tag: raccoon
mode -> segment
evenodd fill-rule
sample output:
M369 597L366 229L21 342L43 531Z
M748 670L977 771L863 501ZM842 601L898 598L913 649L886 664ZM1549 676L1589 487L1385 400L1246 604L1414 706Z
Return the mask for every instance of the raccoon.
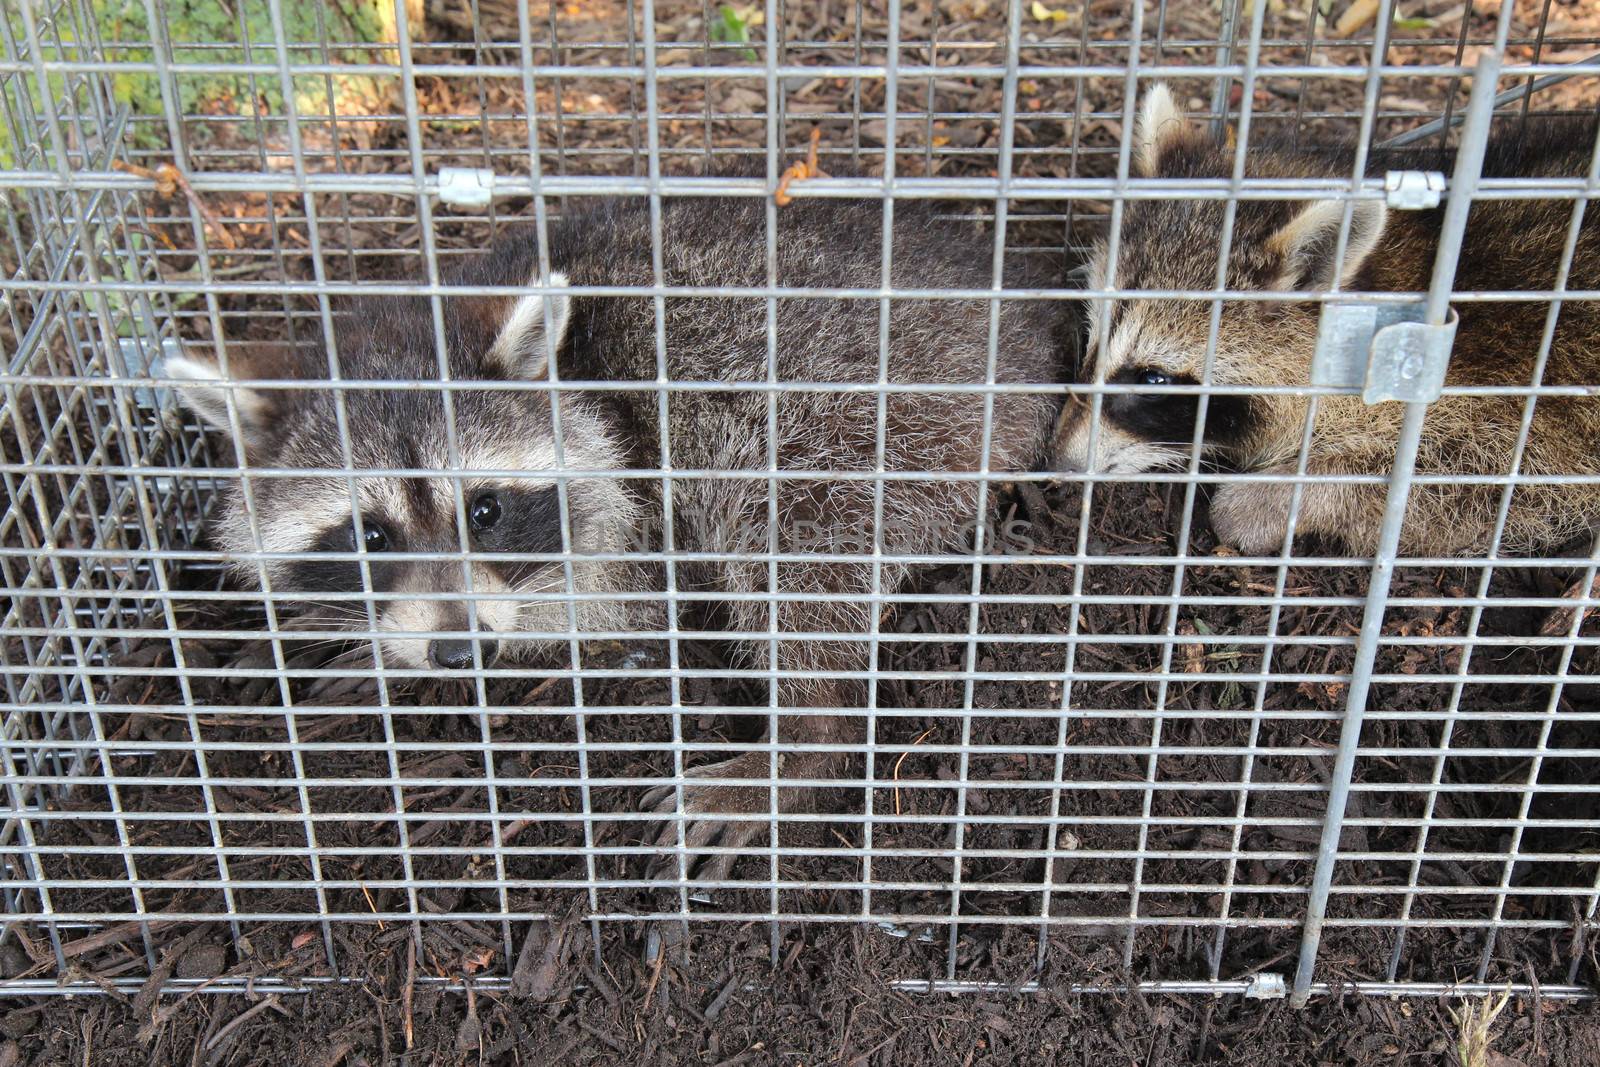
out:
M1233 386L1308 384L1321 307L1310 295L1328 290L1424 293L1428 289L1444 210L1390 212L1381 200L1251 201L1238 202L1225 284L1229 289L1305 292L1306 301L1236 301L1223 304L1210 382ZM1509 474L1526 400L1520 395L1453 395L1430 405L1417 461L1418 474L1460 476L1461 482L1414 485L1402 528L1400 550L1409 555L1480 555L1489 549L1503 488L1471 479ZM1106 382L1165 387L1201 382L1212 310L1211 300L1117 299L1091 313L1087 378L1100 369ZM1131 200L1125 207L1115 279L1108 277L1105 244L1093 252L1087 272L1095 289L1214 289L1224 204L1212 199ZM1064 411L1056 436L1057 463L1064 470L1128 473L1182 466L1191 456L1198 396L1155 389L1106 395L1093 456L1088 403L1080 396ZM1570 200L1498 199L1473 204L1454 282L1457 292L1554 289L1573 211ZM1296 468L1310 403L1305 396L1235 392L1212 395L1205 418L1203 456L1243 471L1290 475ZM1459 320L1447 386L1531 386L1549 305L1539 301L1458 301ZM1358 395L1319 397L1307 455L1309 475L1387 475L1392 466L1404 405L1366 405ZM1218 178L1232 175L1234 151L1186 120L1165 85L1155 85L1142 100L1133 155L1139 174L1156 179ZM1528 475L1600 475L1600 400L1591 395L1539 397L1519 470ZM1499 546L1508 553L1528 553L1560 545L1600 525L1600 483L1518 485ZM1306 483L1295 528L1365 554L1376 547L1386 499L1381 484ZM1485 175L1582 176L1589 172L1596 125L1585 123L1524 129L1491 142ZM1223 485L1211 499L1211 520L1219 539L1249 554L1277 553L1287 533L1291 482ZM1576 299L1562 304L1542 384L1600 386L1600 302ZM1251 178L1349 178L1354 151L1295 152L1268 147L1248 155ZM1567 288L1600 289L1600 212L1590 208L1583 217ZM1427 165L1414 153L1373 155L1368 173ZM1342 259L1336 249L1346 207L1352 211Z
M315 603L319 591L363 589L356 548L364 545L386 665L438 672L527 663L570 646L566 574L560 562L472 562L470 594L460 559L424 562L385 559L390 552L458 552L463 540L477 553L570 553L577 633L660 630L665 624L663 567L602 558L663 545L689 558L675 564L676 589L727 598L720 613L748 668L776 668L779 707L830 710L780 718L782 779L836 778L844 757L804 746L855 742L860 730L843 709L866 706L866 673L874 592L900 589L908 568L891 556L968 550L980 483L939 474L1038 470L1059 411L1059 390L983 394L991 354L989 299L890 299L886 358L880 363L880 300L781 296L774 303L775 354L769 367L768 300L763 296L664 295L659 328L653 295L583 295L575 287L653 287L651 212L641 201L605 201L574 211L548 228L548 277L540 277L536 241L511 238L450 273L446 285L527 287L526 296L444 296L444 354L436 354L430 301L412 296L361 299L336 320L335 346L344 402L361 521L356 531L347 477L254 477L250 502L236 487L224 499L213 537L235 553L254 549L253 521L265 551L306 557L265 563L271 585ZM215 362L197 355L168 363L189 406L213 427L232 434L231 393L243 452L253 467L342 468L340 415L328 389L266 389L245 379L327 379L330 358L318 347L231 358L229 382ZM662 280L668 288L767 288L766 204L749 199L673 199L660 207ZM882 209L875 202L812 201L777 214L776 281L780 287L882 289ZM992 246L973 223L945 220L928 203L896 204L890 284L897 288L989 289ZM1061 385L1074 327L1062 301L1002 300L994 381ZM768 788L695 782L685 788L688 847L748 844L767 824L720 817L769 809ZM769 754L754 751L689 772L700 778L769 779ZM454 453L440 391L413 386L440 379L441 357L453 389ZM1009 269L1005 284L1045 287L1054 270ZM554 412L548 390L514 387L548 380L551 353L562 385ZM749 389L657 389L660 382L753 383ZM666 787L645 798L647 810L676 812L676 790ZM556 467L592 474L567 478L564 531ZM779 789L782 809L801 806L803 789ZM901 385L967 386L966 391L894 391ZM258 562L239 563L239 578L254 583ZM758 555L770 552L803 557L770 564ZM725 853L701 871L727 873ZM878 481L880 401L885 434Z

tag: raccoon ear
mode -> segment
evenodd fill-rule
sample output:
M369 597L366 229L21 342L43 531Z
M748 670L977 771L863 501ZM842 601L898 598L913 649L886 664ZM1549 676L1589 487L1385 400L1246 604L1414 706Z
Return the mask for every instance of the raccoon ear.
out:
M1375 247L1384 229L1387 209L1382 200L1360 200L1351 202L1351 224L1343 258L1336 263L1335 257L1346 204L1344 200L1331 199L1310 202L1270 240L1269 247L1282 256L1282 269L1275 288L1282 290L1328 290L1337 282L1343 287L1352 281Z
M179 380L177 391L180 400L209 426L231 436L234 428L229 409L230 395L237 414L244 445L248 448L260 444L266 437L273 422L273 404L261 390L242 386L231 386L215 359L194 355L192 349L180 355L170 356L164 360L161 376ZM233 356L230 361L235 371L244 370L243 359ZM246 369L243 376L247 378L254 376Z
M565 293L569 283L565 273L552 272L547 282L541 282L536 275L529 284L553 291L528 294L517 299L511 306L486 359L489 368L509 378L529 380L546 377L550 356L562 344L570 318L571 297ZM550 332L546 333L546 308L548 304Z
M1199 129L1190 123L1175 101L1169 88L1163 83L1154 83L1146 92L1140 107L1135 129L1134 162L1140 174L1152 178L1160 173L1162 157L1182 143L1194 140L1201 136Z

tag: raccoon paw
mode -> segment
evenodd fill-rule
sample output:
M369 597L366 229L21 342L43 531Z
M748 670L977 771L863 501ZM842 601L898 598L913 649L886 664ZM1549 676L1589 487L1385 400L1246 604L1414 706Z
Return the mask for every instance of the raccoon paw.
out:
M1213 495L1210 508L1212 526L1220 542L1227 544L1248 555L1274 555L1280 552L1287 532L1293 485L1285 483L1231 483L1222 487Z
M763 834L769 824L760 819L725 819L723 814L746 815L770 812L771 793L768 787L686 783L683 789L683 846L688 854L683 868L690 879L718 881L726 879L739 856L732 853L698 853L708 847L735 849L746 847ZM649 864L648 879L674 881L679 877L678 847L679 843L677 786L663 784L652 789L644 796L643 807L669 820L656 837L655 846L662 851ZM771 767L766 753L753 752L685 771L687 778L750 779L771 777Z

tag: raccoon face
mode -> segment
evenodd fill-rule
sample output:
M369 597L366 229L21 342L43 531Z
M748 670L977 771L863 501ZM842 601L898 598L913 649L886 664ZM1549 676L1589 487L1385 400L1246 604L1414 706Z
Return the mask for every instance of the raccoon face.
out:
M517 299L468 298L445 302L450 379L475 386L452 391L449 417L441 390L415 387L440 378L430 308L420 300L367 301L339 322L337 338L343 411L325 386L329 363L322 351L236 357L230 349L231 382L212 361L186 357L167 361L167 375L185 382L180 396L206 423L233 436L246 461L239 484L231 486L212 534L226 551L244 556L232 565L238 576L302 604L301 626L371 631L368 592L385 665L414 669L466 669L529 657L550 640L517 639L519 632L571 633L564 563L513 556L571 550L574 593L610 588L607 564L580 557L619 550L635 528L637 504L615 478L566 478L564 525L557 471L606 471L623 467L624 454L605 415L580 397L561 395L562 449L556 449L549 398L543 391L496 388L491 383L545 378L550 354L563 343L570 310L563 276L553 275L542 292ZM286 379L308 382L312 388L272 389L245 381ZM605 624L579 599L579 628Z
M1084 379L1132 388L1104 394L1098 430L1091 434L1090 403L1080 396L1063 413L1056 440L1058 463L1066 470L1125 474L1186 465L1193 451L1202 382L1235 387L1306 384L1316 339L1319 309L1315 301L1223 301L1211 366L1205 366L1214 302L1206 299L1120 297L1092 301ZM1236 207L1226 280L1227 289L1308 293L1358 286L1363 265L1382 233L1386 209L1381 201L1243 201ZM1108 273L1108 246L1101 241L1088 263L1088 280L1092 289L1216 291L1218 250L1225 212L1223 201L1198 199L1136 199L1125 203L1114 279ZM1212 394L1205 412L1201 449L1252 468L1297 445L1304 400L1295 397L1245 394L1236 390ZM1134 157L1140 176L1181 179L1230 177L1235 150L1215 143L1181 114L1164 84L1148 90L1140 111ZM1304 175L1305 162L1269 152L1250 157L1249 177ZM1351 215L1343 256L1335 259L1347 209Z

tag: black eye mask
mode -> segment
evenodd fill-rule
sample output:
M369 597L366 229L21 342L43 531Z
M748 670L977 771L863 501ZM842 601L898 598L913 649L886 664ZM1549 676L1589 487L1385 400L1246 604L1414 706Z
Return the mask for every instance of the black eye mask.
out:
M495 488L477 491L468 502L469 522L473 524L472 539L475 548L487 552L551 553L562 550L562 536L557 488L553 486ZM493 521L480 528L472 515L476 510L481 518L493 511ZM485 507L491 499L493 507Z
M287 562L283 591L293 593L358 592L363 590L360 562L353 559L322 559L308 558ZM382 553L403 549L392 527L376 515L363 515L362 519L372 592L387 592L393 588L401 565L383 561ZM356 550L354 523L329 526L317 539L310 550L314 553L349 553Z
M1145 440L1167 445L1184 445L1192 441L1199 404L1199 395L1155 392L1107 394L1102 409L1105 417L1127 432ZM1206 443L1225 445L1238 439L1245 429L1249 413L1247 396L1215 394L1210 399L1206 415L1205 438ZM1120 371L1107 381L1116 384L1151 384L1154 376L1164 377L1169 385L1198 385L1198 380L1188 375L1172 375L1155 368L1132 367Z

